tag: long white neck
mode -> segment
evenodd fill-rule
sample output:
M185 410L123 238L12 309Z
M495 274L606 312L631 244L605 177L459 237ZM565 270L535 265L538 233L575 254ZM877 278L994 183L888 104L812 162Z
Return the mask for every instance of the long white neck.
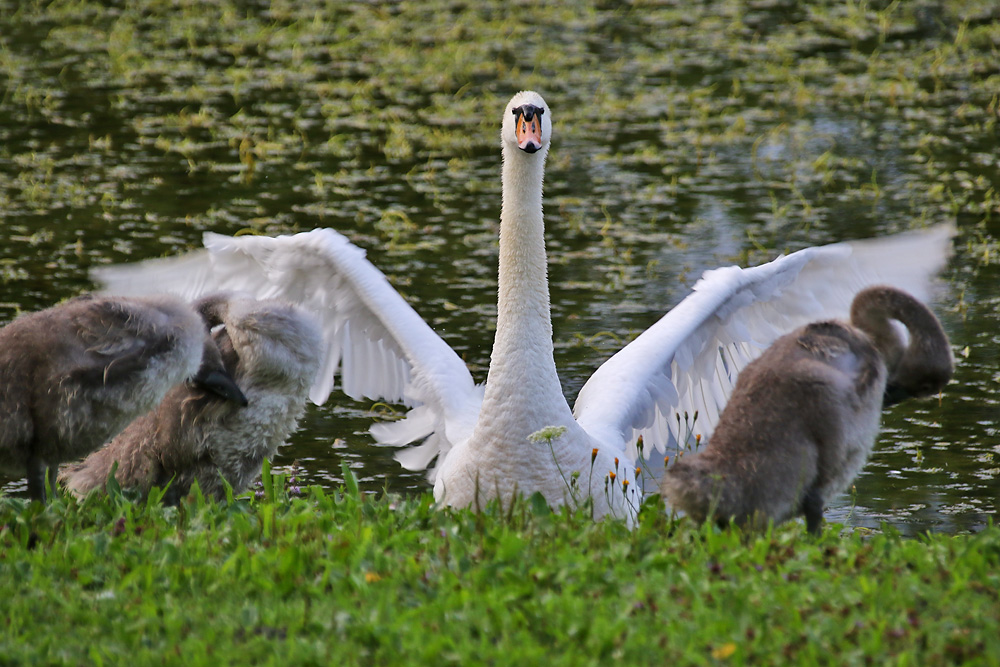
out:
M502 181L503 185L499 251L499 272L497 328L480 422L481 427L491 420L496 428L511 429L524 436L546 426L566 424L572 417L557 375L554 361L542 209L542 187L547 147L537 154L528 154L504 144Z

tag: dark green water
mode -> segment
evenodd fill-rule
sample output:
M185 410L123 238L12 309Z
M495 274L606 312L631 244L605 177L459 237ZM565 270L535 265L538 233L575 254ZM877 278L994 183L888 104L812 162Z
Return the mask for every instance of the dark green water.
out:
M936 307L953 342L959 369L942 399L906 403L886 412L880 443L851 496L842 497L827 515L859 527L889 522L905 532L973 530L997 515L1000 442L996 427L998 381L1000 186L998 119L1000 16L990 3L924 2L903 8L875 3L661 3L624 9L604 4L519 7L515 16L501 3L139 3L110 7L87 3L0 3L0 322L87 290L89 267L181 252L199 246L202 231L283 233L329 225L350 236L483 380L494 327L499 176L498 126L503 105L519 87L540 90L552 108L555 136L546 179L546 213L557 364L570 399L603 360L681 299L703 270L722 264L760 262L802 247L947 221L959 224L956 252ZM380 408L335 394L326 406L312 407L277 463L302 462L306 481L335 486L345 459L370 489L425 489L421 475L405 472L365 432Z

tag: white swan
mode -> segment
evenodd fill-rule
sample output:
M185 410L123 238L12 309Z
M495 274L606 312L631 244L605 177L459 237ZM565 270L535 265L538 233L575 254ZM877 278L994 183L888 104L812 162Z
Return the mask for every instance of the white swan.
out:
M708 445L692 456L682 456L664 472L661 489L674 509L680 509L700 522L711 516L724 525L733 517L739 523L762 527L770 520L778 522L804 514L809 532L819 533L826 502L847 489L866 462L877 437L884 402L937 393L950 381L954 366L948 339L934 313L905 292L878 285L861 291L852 302L850 322L826 321L812 323L782 337L743 370ZM909 341L893 324L904 324Z
M294 301L319 314L325 326L325 358L310 398L319 404L328 397L339 365L343 391L351 396L400 402L411 408L404 420L373 425L371 431L377 442L394 445L423 442L400 451L396 458L408 469L424 469L437 457L433 479L436 499L449 505L477 505L497 496L506 504L515 493L541 492L553 506L592 496L595 517L609 513L628 517L638 500L634 475L636 437L643 435L648 454L680 436L676 414L698 414L699 433L708 434L722 409L739 369L782 334L813 320L846 316L853 295L867 285L883 282L926 299L933 275L946 263L953 229L946 227L879 240L809 248L752 269L730 267L706 272L689 297L604 364L582 388L572 414L563 395L554 364L542 215L542 179L551 133L551 114L541 95L528 91L516 94L504 111L502 129L503 176L497 333L485 389L476 386L465 364L346 238L327 228L278 238L205 234L205 249L182 257L95 270L95 278L117 294L169 289L191 298L219 289L234 289ZM549 426L565 429L560 436L537 442L527 436Z

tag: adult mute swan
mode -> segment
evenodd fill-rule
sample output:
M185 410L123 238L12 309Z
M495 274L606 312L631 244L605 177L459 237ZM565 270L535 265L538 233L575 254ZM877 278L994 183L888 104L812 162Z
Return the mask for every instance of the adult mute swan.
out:
M703 434L708 434L732 387L738 369L780 335L815 319L845 316L854 293L867 285L884 282L923 296L949 254L951 229L939 228L881 240L806 249L754 269L726 268L707 272L682 303L600 367L582 389L572 413L564 397L554 363L542 211L542 180L551 136L552 114L540 94L528 91L517 93L503 112L501 139L503 157L497 331L485 388L476 386L465 364L346 238L327 228L278 238L205 234L205 249L177 258L106 268L94 274L112 292L135 293L168 288L190 298L216 289L238 289L297 302L322 317L325 337L324 360L310 399L320 404L330 393L338 366L346 394L403 403L410 408L404 420L373 425L371 431L377 442L394 445L422 443L399 451L397 458L407 469L425 469L437 457L432 477L436 499L448 505L477 507L494 497L507 504L515 494L541 492L551 505L593 498L593 515L630 516L639 499L634 478L637 436L644 435L647 455L679 436L676 414L698 412ZM550 426L547 439L528 437Z
M164 500L174 504L187 494L196 479L204 494L224 499L223 477L237 494L243 491L260 472L264 458L271 459L292 430L304 410L306 399L319 367L318 351L322 346L321 332L314 318L293 305L273 300L256 300L229 294L214 294L195 305L213 328L212 338L227 372L234 378L248 400L242 405L225 400L195 384L182 384L171 389L157 407L130 424L106 446L93 453L81 463L64 467L59 479L75 495L84 496L93 489L102 487L117 461L115 476L120 487L139 489L145 496L153 486L170 487Z
M733 518L739 523L760 526L805 514L808 531L818 533L827 501L846 490L866 462L877 436L884 399L895 401L910 396L925 396L941 391L953 374L953 360L948 340L937 318L926 306L900 290L879 286L862 290L852 302L850 323L835 321L814 322L780 338L744 369L707 445L696 454L679 457L664 473L661 487L670 505L701 521L711 516L723 525ZM892 321L904 324L909 340L905 340Z
M174 297L122 298L85 295L45 310L23 315L0 330L0 467L14 474L27 474L29 497L44 501L47 480L54 485L57 464L89 454L123 429L128 423L157 404L171 387L194 375L194 381L231 401L246 401L225 370L204 322L189 306Z

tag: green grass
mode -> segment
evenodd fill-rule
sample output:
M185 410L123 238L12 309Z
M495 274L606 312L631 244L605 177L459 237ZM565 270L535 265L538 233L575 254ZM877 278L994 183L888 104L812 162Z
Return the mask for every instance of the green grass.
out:
M429 494L410 499L360 494L350 473L346 488L333 493L314 486L291 498L269 485L265 499L214 503L195 497L178 508L132 503L120 496L56 501L46 508L14 498L0 498L0 599L3 607L0 664L606 664L619 658L646 664L816 664L996 664L1000 657L1000 529L990 526L979 534L905 539L892 532L842 535L836 524L812 539L795 523L756 536L673 521L649 506L633 532L613 520L593 524L584 511L553 513L532 498L504 512L493 506L483 513L436 510Z

